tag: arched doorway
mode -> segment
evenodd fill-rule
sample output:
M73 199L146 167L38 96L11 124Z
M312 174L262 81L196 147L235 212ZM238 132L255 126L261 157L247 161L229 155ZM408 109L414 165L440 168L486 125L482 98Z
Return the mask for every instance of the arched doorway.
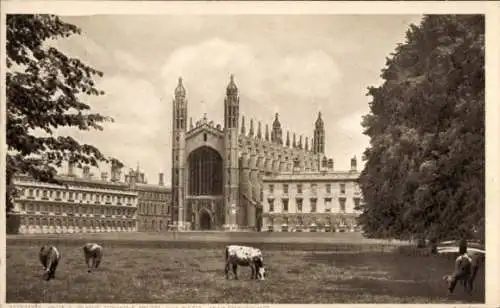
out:
M199 225L201 230L210 230L212 227L211 217L209 213L205 210L203 210L200 212L199 219Z
M188 194L192 196L218 196L223 194L223 161L221 156L215 149L205 146L203 146L190 153L188 158L189 170L188 176L189 180L188 190Z

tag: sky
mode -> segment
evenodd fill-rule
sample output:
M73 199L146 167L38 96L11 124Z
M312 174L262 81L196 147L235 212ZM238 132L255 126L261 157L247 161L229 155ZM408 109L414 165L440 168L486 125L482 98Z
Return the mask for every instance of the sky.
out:
M351 157L357 156L359 168L363 166L362 155L369 142L361 126L361 117L369 112L370 97L366 95L367 87L381 84L380 74L388 57L399 43L403 43L409 24L420 22L421 15L185 15L93 15L89 16L67 16L64 20L81 28L82 34L59 40L52 43L68 55L79 58L89 65L103 72L104 77L96 79L97 87L106 92L105 96L84 98L93 110L114 118L114 123L106 123L103 131L81 132L62 128L57 134L75 136L79 141L96 145L104 154L117 157L129 168L136 168L137 164L144 170L149 183L157 183L159 172L165 173L166 184L170 185L172 113L172 99L178 78L182 76L188 99L188 115L195 122L206 113L208 118L223 126L223 104L226 86L232 73L240 95L240 114L245 116L248 130L250 118L263 123L271 126L276 111L284 130L312 138L314 123L320 110L325 124L326 136L325 155L334 159L336 170L348 170ZM101 171L109 171L107 165L100 170L93 170L96 175Z

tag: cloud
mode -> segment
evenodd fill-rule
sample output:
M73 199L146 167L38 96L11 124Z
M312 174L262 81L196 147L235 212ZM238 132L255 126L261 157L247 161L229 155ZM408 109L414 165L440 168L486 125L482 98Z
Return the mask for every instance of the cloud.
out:
M138 161L142 168L150 177L160 172L170 174L168 169L170 153L170 106L161 101L155 94L154 86L148 81L137 78L117 75L104 77L99 86L107 92L105 96L90 98L88 102L92 107L92 111L113 117L115 123L105 123L103 131L94 131L84 132L66 128L58 130L59 135L71 135L81 142L92 144L99 148L105 155L114 156L121 160L129 168L135 168ZM102 166L101 171L109 171L107 166Z
M116 61L135 71L141 72L142 70L143 72L146 67L146 65L141 61L137 58L126 52L122 50L116 50L114 51L114 55L115 61Z
M99 70L103 70L107 73L111 74L124 71L129 72L143 72L148 67L138 58L130 53L118 48L109 49L104 46L99 45L96 41L83 34L81 35L75 35L65 38L50 41L51 45L57 48L66 54L80 59L86 63Z
M361 129L361 124L362 118L366 113L365 109L348 115L340 119L336 124L337 127L346 133L353 135L355 134L359 134Z
M342 75L334 60L328 54L321 50L311 50L284 56L254 49L242 43L237 43L219 38L212 38L193 45L185 46L175 50L166 58L162 67L162 73L167 98L172 97L177 81L178 76L182 76L188 93L189 106L191 115L198 116L202 100L211 118L222 121L224 92L231 74L235 74L235 79L240 91L240 98L246 102L242 104L242 110L249 116L259 118L265 112L272 118L275 111L282 109L276 101L290 99L291 103L296 102L302 102L302 106L308 102L329 100L335 96L335 88L341 80Z

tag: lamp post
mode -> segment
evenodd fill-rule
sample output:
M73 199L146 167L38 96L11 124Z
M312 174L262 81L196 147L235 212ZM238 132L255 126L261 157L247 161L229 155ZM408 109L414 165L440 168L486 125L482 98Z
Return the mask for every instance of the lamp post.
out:
M233 203L231 206L231 215L232 219L231 220L231 224L230 229L232 229L236 227L236 215L237 211L236 209L236 205Z

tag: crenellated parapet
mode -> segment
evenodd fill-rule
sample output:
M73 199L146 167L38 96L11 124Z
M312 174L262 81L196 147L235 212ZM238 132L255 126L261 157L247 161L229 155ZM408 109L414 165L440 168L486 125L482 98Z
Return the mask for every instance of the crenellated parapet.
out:
M195 122L195 125L192 126L192 128L190 124L190 130L188 130L186 134L186 138L188 139L192 136L197 134L199 131L204 129L207 130L217 136L223 137L224 131L221 124L215 124L214 121L209 121L206 114L204 114L200 119Z

